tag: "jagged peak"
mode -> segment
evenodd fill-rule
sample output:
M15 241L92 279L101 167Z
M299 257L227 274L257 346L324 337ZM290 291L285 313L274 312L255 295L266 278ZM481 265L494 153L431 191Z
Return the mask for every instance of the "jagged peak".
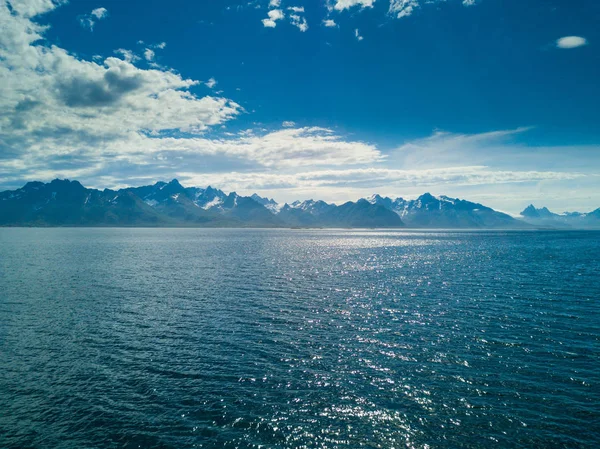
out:
M438 200L438 198L428 192L426 192L418 197L417 199L424 200Z
M209 186L205 187L207 188L203 191L207 194L212 194L216 195L224 192L222 192L222 191L213 187L209 185Z
M373 204L377 202L379 200L384 199L378 194L373 194L365 198L365 200Z
M271 205L275 205L276 206L278 204L273 198L263 197L255 193L254 193L249 197L260 204L265 205L263 206Z
M31 182L27 182L22 188L24 190L34 188L38 188L44 185L44 183L39 181L29 181Z

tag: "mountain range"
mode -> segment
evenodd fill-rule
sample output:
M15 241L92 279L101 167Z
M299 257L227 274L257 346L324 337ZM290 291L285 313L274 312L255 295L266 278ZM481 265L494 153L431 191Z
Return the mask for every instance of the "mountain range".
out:
M18 190L0 192L0 226L144 226L161 227L176 226L199 227L278 227L421 228L475 228L490 229L529 228L539 225L547 226L547 209L526 208L520 220L477 203L426 193L414 200L393 199L377 195L338 205L318 200L296 201L292 203L279 204L274 200L257 195L241 196L234 192L228 194L216 188L183 187L176 179L169 182L158 182L152 185L115 190L107 189L102 190L86 188L77 181L55 179L49 183L30 182ZM600 209L589 214L579 214L577 218L583 227L600 227Z
M600 229L600 208L588 213L572 212L565 212L558 214L550 211L547 207L537 208L533 205L530 205L520 213L523 220L536 226L563 229Z

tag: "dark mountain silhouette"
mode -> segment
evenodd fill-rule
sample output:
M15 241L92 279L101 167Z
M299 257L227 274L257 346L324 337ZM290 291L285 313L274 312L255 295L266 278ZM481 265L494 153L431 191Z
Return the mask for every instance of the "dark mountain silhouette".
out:
M84 188L78 181L60 180L56 179L48 183L30 182L18 190L0 192L0 226L148 226L235 227L375 227L396 228L405 227L428 228L518 228L538 226L575 227L589 228L600 227L600 209L586 214L554 214L545 208L540 209L530 206L524 210L519 220L480 204L444 196L437 197L427 193L414 200L394 199L374 195L369 198L337 205L318 200L298 201L281 205L271 199L257 195L243 196L233 192L227 194L216 188L183 187L176 179L169 182L158 182L152 185L114 190L109 189L101 190Z

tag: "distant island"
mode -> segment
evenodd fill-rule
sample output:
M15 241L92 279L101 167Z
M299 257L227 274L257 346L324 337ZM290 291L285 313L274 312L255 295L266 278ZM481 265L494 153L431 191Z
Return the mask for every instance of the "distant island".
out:
M176 179L169 182L158 182L152 185L115 190L107 189L102 190L86 188L77 181L55 179L49 183L30 182L18 190L0 192L0 226L46 226L185 227L241 227L296 228L311 227L334 228L434 228L457 229L520 229L551 228L600 229L600 209L587 213L554 214L545 208L540 209L530 206L517 218L477 203L426 193L414 200L393 199L377 195L338 205L318 200L297 201L290 204L279 204L273 200L256 195L242 196L234 192L227 194L216 188L183 187Z

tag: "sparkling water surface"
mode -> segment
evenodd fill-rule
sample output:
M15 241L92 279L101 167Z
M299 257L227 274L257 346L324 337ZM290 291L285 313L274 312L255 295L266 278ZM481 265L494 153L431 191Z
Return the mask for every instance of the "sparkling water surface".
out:
M0 229L0 448L486 448L493 447L592 448L600 446L600 232L409 232L362 230L121 229Z

